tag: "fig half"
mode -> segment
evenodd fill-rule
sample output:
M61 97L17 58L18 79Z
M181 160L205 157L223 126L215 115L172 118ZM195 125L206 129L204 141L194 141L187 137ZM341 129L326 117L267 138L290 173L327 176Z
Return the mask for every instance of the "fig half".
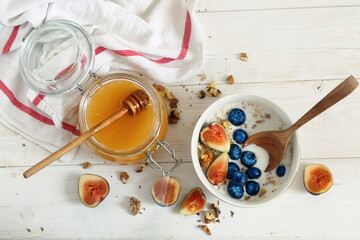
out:
M215 185L222 185L224 182L226 178L228 169L229 157L227 153L222 153L212 162L207 171L206 175L209 182Z
M161 206L165 206L164 207L173 205L177 200L178 199L181 187L178 181L178 180L173 177L161 177L157 179L153 182L152 189L152 196L155 202Z
M181 205L180 210L180 214L186 215L190 215L198 213L202 211L205 207L207 203L207 202L206 198L201 189L202 188L196 187L190 191L184 199Z
M81 201L85 206L90 207L92 208L97 206L105 199L109 192L109 185L107 181L107 180L100 176L92 174L84 174L80 176L79 181L79 196Z
M304 168L304 183L305 187L310 194L317 195L322 194L328 191L331 187L333 183L333 179L331 171L325 166L320 164L309 164L311 165L306 165Z
M203 143L207 146L215 150L222 152L229 152L230 148L230 138L228 134L222 125L216 122L213 122L208 126L203 129L200 133L200 138Z

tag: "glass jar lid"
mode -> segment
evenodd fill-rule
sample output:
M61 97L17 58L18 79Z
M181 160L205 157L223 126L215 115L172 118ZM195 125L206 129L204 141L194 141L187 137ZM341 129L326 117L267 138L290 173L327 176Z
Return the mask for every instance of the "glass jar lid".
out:
M20 72L22 77L31 89L39 93L49 95L63 94L78 87L81 87L89 78L93 65L94 53L90 37L81 26L71 21L65 20L52 20L32 30L26 37L20 53Z

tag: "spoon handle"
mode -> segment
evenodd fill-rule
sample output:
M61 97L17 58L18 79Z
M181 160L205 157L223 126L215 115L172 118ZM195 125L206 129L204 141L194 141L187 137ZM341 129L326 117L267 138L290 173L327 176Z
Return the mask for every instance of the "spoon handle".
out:
M321 113L335 104L350 94L357 87L359 83L357 81L352 75L347 78L330 92L321 100L314 106L295 123L288 129L292 133L309 121L317 116Z
M110 124L123 116L129 111L128 108L121 108L121 109L117 111L104 120L99 123L87 131L77 138L58 150L42 160L24 172L23 175L26 178L28 178L53 162L57 159L69 152L73 149L79 146L80 144L106 127Z

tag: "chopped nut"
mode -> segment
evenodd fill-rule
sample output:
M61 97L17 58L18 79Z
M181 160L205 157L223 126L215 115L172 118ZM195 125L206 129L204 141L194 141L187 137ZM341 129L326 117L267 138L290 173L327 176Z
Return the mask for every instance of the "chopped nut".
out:
M179 121L177 120L180 120L180 114L178 110L176 109L172 109L170 112L168 119L168 123L171 124L175 124Z
M143 170L143 166L139 166L135 171L138 173L142 172Z
M84 163L83 164L83 169L87 169L90 168L91 164L92 163L86 162Z
M120 178L124 185L125 184L128 182L129 178L129 176L127 172L121 172L120 174Z
M31 232L31 229L27 228L27 230L26 228L27 232Z
M271 115L267 113L266 112L264 118L269 119L271 119Z
M217 82L213 81L209 83L207 87L208 88L215 88L216 84L216 83Z
M203 149L200 156L200 163L203 168L207 169L209 167L213 160L214 155L212 151L208 149Z
M203 73L198 75L200 77L200 81L204 81L206 79L206 75Z
M163 86L159 84L155 83L153 83L154 88L158 91L163 98L169 102L169 105L171 109L171 111L168 117L168 120L169 124L176 124L180 118L180 114L178 110L177 109L177 105L179 101L174 95L173 93Z
M220 90L216 88L212 87L209 87L207 91L209 96L216 97L220 97L222 94Z
M263 188L260 190L259 197L261 197L268 191L264 188Z
M215 221L215 215L212 213L208 211L206 211L204 215L204 219L206 224L208 224Z
M232 211L230 211L230 216L233 217L234 216L234 212Z
M265 120L256 120L255 123L257 123L257 124L265 122Z
M251 199L251 196L247 196L244 198L246 201Z
M230 128L232 126L230 122L229 121L226 121L222 122L223 127L228 128Z
M131 197L130 200L130 210L133 215L137 215L138 214L141 207L141 201L134 197Z
M229 75L226 80L228 84L229 83L230 84L234 84L234 77L231 75Z
M214 213L216 218L218 218L221 212L219 208L215 204L211 204L210 207L210 211L211 209Z
M170 102L170 107L173 108L177 108L177 103L179 102L178 99L174 98L175 99L171 99Z
M201 90L197 93L197 96L202 99L203 97L204 99L206 95L205 91Z
M242 61L246 61L247 62L248 61L248 57L246 53L241 53L240 56L240 60Z
M39 230L44 231L44 228L42 227L39 228L41 229Z
M154 88L159 92L162 97L169 101L172 99L176 99L172 92L168 90L168 89L161 85L156 83L153 83Z
M205 231L208 235L211 235L211 231L207 225L199 225L198 227Z

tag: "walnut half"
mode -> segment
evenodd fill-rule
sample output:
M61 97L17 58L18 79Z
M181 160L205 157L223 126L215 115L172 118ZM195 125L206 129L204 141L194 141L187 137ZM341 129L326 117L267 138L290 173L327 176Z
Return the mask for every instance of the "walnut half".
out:
M137 215L139 213L141 206L141 201L134 197L131 197L130 200L130 210L133 215Z

